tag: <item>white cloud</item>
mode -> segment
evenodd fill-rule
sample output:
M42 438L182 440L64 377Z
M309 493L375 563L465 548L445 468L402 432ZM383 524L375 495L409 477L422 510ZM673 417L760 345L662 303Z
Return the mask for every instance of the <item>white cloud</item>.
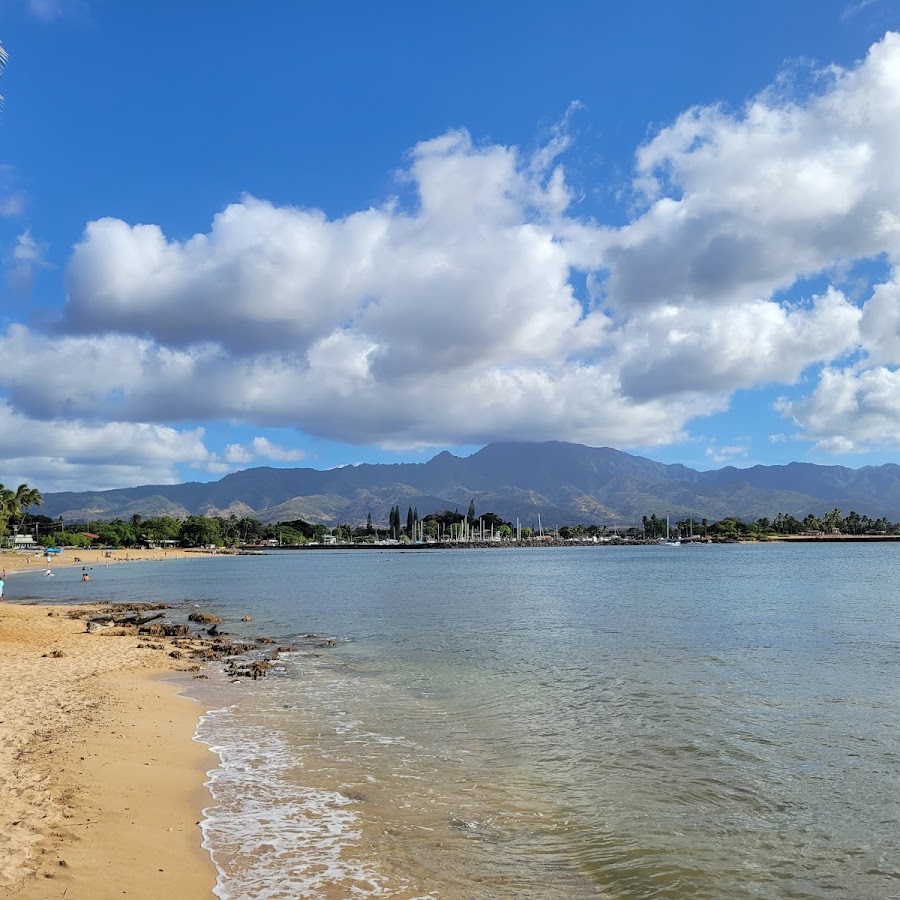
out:
M46 259L48 247L46 243L37 241L32 235L28 228L18 235L7 266L5 275L7 286L16 294L21 297L27 295L31 288L37 269L48 269L53 267Z
M26 264L33 267L50 267L45 257L49 246L44 242L40 242L35 239L28 228L17 236L16 244L12 252L12 257L17 263Z
M865 61L852 70L830 69L820 91L805 102L782 98L773 90L758 95L736 116L716 107L692 108L638 151L635 187L644 191L651 202L645 214L619 232L609 248L611 267L608 289L611 303L622 309L657 304L662 297L676 303L690 301L730 305L769 295L794 283L798 275L821 272L841 261L900 251L900 230L885 225L895 219L900 188L900 173L895 164L900 145L900 35L890 34L871 48Z
M637 318L624 329L621 350L622 387L631 397L650 397L673 393L716 390L729 393L739 388L775 382L794 383L806 367L821 360L835 358L857 345L860 311L839 292L830 288L824 295L813 297L808 307L780 305L769 301L748 301L732 308L658 307Z
M418 198L411 209L394 200L338 218L247 196L215 215L208 231L178 242L157 226L105 218L88 223L67 267L67 306L53 334L14 325L0 339L1 357L29 362L0 372L0 389L24 416L49 421L152 423L236 421L258 428L292 428L321 437L400 449L477 444L496 439L566 439L628 448L685 440L692 419L726 409L731 392L764 384L797 383L813 367L825 367L814 393L779 406L823 450L879 441L900 423L900 410L886 400L865 418L850 399L876 401L876 382L894 382L900 361L900 289L893 277L861 305L833 285L797 297L799 279L843 272L855 261L879 256L900 263L900 35L887 34L855 68L825 70L805 99L769 88L734 114L716 106L690 109L638 149L632 187L643 195L643 211L621 229L579 219L560 159L570 139L566 117L547 144L529 156L515 147L478 144L461 129L416 144L402 174ZM260 437L197 463L216 471L257 459L295 461L297 452ZM45 256L26 230L16 251L32 266ZM710 457L738 458L742 447L710 448Z
M895 269L889 281L876 285L869 300L865 303L860 323L861 343L867 354L868 360L873 364L900 365L900 286Z
M227 444L223 453L223 458L226 464L231 465L251 463L253 459L253 453L243 446L239 444Z
M20 191L16 191L4 195L0 195L0 217L9 218L14 218L22 215L25 209L26 201L26 197L24 193Z
M248 464L260 459L284 462L302 460L306 455L304 451L285 448L263 436L257 436L252 439L249 447L244 445L235 443L227 445L222 455L222 462L214 461L215 471L227 471L239 464Z
M749 454L747 447L742 445L730 445L722 446L714 445L707 448L705 452L706 457L712 462L718 465L723 465L732 464L737 460L742 460L747 458Z
M894 448L900 447L900 372L880 366L860 371L853 368L825 368L821 373L815 388L809 396L796 400L781 399L775 407L801 428L803 437L816 442L816 448L827 452L857 450L861 452L873 445Z
M276 461L298 461L303 459L306 455L303 451L288 449L280 445L274 443L265 437L258 436L253 439L252 444L254 452L256 456Z
M180 481L176 466L185 463L203 467L210 455L203 443L203 428L180 430L165 426L140 423L110 422L101 424L77 419L46 421L30 419L0 400L0 452L5 480L11 483L27 482L39 486L42 491L100 489L130 484L174 483Z
M15 324L0 341L0 356L29 360L28 366L12 367L0 375L13 402L32 416L43 418L70 417L130 421L220 419L249 421L261 427L297 427L338 440L357 442L361 437L395 447L480 443L497 437L547 439L563 435L586 442L659 444L683 437L679 430L686 419L725 408L726 396L707 393L639 402L627 401L621 394L615 374L598 365L556 366L548 370L472 365L447 378L446 372L389 383L374 378L359 347L317 346L303 358L272 354L235 358L212 346L172 350L143 339L119 335L47 338Z
M387 206L329 221L320 211L290 208L247 197L215 216L210 231L182 243L168 240L159 227L106 219L89 223L69 265L65 328L79 333L117 332L149 335L170 347L212 341L234 354L286 351L298 355L344 335L365 346L372 366L387 380L440 370L447 372L478 362L536 360L562 356L595 344L606 323L599 314L585 316L569 281L571 263L552 222L560 202L558 183L549 182L511 147L477 148L465 132L452 132L414 148L408 177L416 183L421 204L413 214Z

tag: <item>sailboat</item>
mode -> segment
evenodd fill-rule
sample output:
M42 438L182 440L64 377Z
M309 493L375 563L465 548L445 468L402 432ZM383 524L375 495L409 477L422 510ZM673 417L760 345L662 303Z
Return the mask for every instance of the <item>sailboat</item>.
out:
M669 518L667 515L666 522L666 538L662 543L667 546L681 546L681 541L677 539L672 541L670 538L670 531Z

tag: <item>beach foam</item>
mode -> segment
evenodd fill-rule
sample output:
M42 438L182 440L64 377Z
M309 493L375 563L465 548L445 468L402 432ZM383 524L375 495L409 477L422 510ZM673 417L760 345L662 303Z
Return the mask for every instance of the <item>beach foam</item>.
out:
M339 888L349 895L376 896L384 892L383 880L368 863L352 857L351 849L360 836L354 801L340 792L315 789L304 785L298 757L285 741L263 725L231 707L215 710L202 718L196 736L220 756L220 766L210 773L209 788L216 805L204 811L204 846L210 849L220 874L215 893L222 900L253 898L260 900L285 900Z

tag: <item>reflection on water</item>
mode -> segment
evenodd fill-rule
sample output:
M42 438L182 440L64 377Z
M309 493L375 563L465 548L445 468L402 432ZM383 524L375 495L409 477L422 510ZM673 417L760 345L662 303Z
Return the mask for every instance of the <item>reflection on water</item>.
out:
M900 895L900 861L897 856L900 626L900 546L770 545L416 553L314 553L121 567L91 583L93 596L190 601L225 613L236 635L270 634L282 641L311 631L338 638L335 648L287 655L274 677L253 684L204 686L220 710L201 725L201 737L217 746L224 762L211 781L218 807L211 810L205 834L223 872L221 897L374 896L409 897L887 897ZM61 598L81 592L58 577L52 587Z

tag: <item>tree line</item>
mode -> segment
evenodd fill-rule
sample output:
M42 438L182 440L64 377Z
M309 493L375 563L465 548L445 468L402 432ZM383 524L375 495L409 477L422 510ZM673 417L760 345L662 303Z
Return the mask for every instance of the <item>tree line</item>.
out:
M265 524L253 517L192 515L182 519L166 516L116 518L110 521L87 520L67 523L28 511L44 504L41 492L24 484L13 490L0 484L0 536L10 541L14 534L30 534L42 546L86 547L96 543L102 546L125 547L174 544L185 547L258 545L267 541L292 546L313 542L322 543L328 534L339 543L360 543L393 540L397 542L494 539L509 540L515 536L513 525L491 511L478 515L473 499L465 513L443 509L420 518L417 507L409 505L404 518L399 503L391 507L386 525L375 525L369 511L365 526L344 523L330 527L297 519ZM716 540L776 538L780 535L819 534L882 535L900 534L900 525L882 517L875 519L852 511L845 517L837 507L821 516L809 514L802 519L780 512L773 518L762 517L752 522L731 516L710 523L706 518L680 518L672 522L654 513L642 517L640 526L568 525L544 531L561 540L591 540L615 535L653 541L665 536L667 525L671 537L684 539L690 535ZM533 523L518 530L522 539L530 540L534 535Z
M788 535L816 534L875 535L900 535L900 523L895 523L884 517L874 519L853 511L844 516L840 509L835 508L820 516L810 513L800 520L789 514L780 512L772 519L761 517L753 521L732 517L727 517L711 523L705 518L683 518L670 523L670 535L684 538L690 535L718 539L754 539L765 540ZM665 536L666 518L654 515L642 517L642 533L648 540Z

